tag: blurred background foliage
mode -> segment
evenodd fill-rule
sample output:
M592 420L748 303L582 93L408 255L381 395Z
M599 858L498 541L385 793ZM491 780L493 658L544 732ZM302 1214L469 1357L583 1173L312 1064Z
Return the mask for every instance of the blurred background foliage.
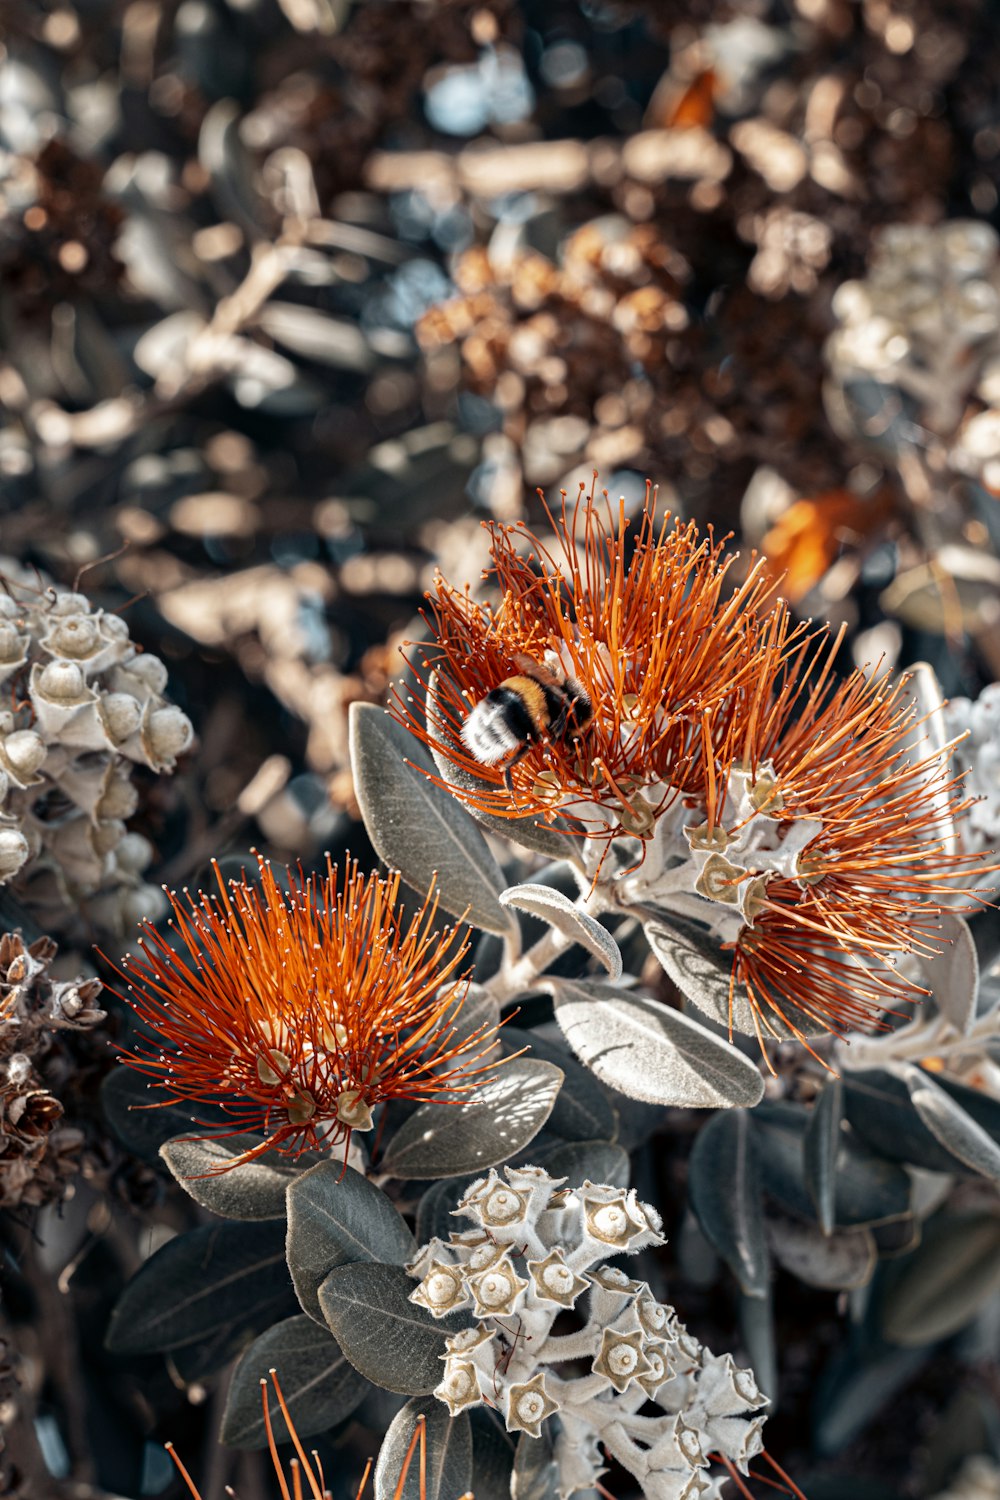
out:
M899 369L830 340L842 324L876 315L834 295L877 263L882 228L997 220L1000 183L1000 28L990 0L22 0L0 5L0 549L19 566L83 588L169 666L170 692L199 735L171 781L145 778L135 825L154 847L153 881L198 883L212 855L236 870L253 844L307 865L325 848L366 853L346 758L346 710L354 700L381 701L434 569L475 581L486 555L479 520L538 516L533 490L600 480L635 503L648 476L671 507L768 556L798 609L848 626L843 661L932 662L947 693L973 696L1000 673L1000 576L995 435L989 362L1000 335L995 254L988 239L968 276L984 287L976 326L917 359L932 392L897 379ZM265 1465L216 1447L220 1386L214 1370L102 1352L107 1313L127 1274L196 1212L155 1166L113 1143L95 1102L110 1056L104 1037L69 1036L58 1070L67 1116L83 1136L82 1173L64 1204L13 1209L7 1227L0 1390L9 1484L18 1466L34 1499L180 1493L159 1443L168 1435L203 1473L206 1498L233 1481L244 1500L268 1494ZM816 1500L1000 1496L999 1301L988 1274L971 1322L935 1342L887 1343L849 1289L822 1289L783 1268L771 1288L782 1395L768 1443ZM755 1316L684 1207L695 1116L676 1111L636 1161L636 1184L663 1210L671 1237L660 1272L697 1336L726 1349ZM385 1396L329 1437L330 1468L347 1494L395 1409ZM921 236L886 249L942 307L955 247L920 265ZM973 1181L966 1206L995 1226L996 1193ZM62 977L87 966L87 945L76 932ZM32 929L31 914L5 895L5 923Z

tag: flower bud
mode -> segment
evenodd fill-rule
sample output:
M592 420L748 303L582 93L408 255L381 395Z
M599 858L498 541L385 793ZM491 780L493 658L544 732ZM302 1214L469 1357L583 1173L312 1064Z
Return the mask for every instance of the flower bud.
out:
M18 829L10 827L0 827L0 881L7 880L17 873L28 859L30 852L28 842Z

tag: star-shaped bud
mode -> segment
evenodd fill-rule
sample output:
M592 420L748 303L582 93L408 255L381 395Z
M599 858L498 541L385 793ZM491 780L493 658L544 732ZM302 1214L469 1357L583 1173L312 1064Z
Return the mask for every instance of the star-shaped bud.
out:
M629 1295L639 1290L645 1284L631 1279L618 1267L602 1266L588 1273L590 1280L606 1290L620 1293L624 1295Z
M489 1268L497 1262L505 1252L504 1247L490 1239L486 1239L480 1244L474 1247L465 1258L465 1264L467 1272L470 1276L481 1273Z
M534 1293L542 1302L553 1302L564 1308L572 1307L576 1299L588 1287L588 1281L575 1273L565 1262L563 1251L557 1246L543 1260L527 1261L527 1267L532 1277Z
M505 1253L488 1269L469 1280L468 1285L474 1299L476 1316L502 1317L514 1313L529 1284L527 1280L518 1276L509 1255Z
M528 1382L511 1386L507 1393L507 1405L506 1424L508 1431L525 1431L533 1438L541 1437L541 1423L559 1409L559 1403L551 1399L545 1387L544 1374L538 1373Z
M450 1415L454 1417L465 1408L482 1404L477 1372L473 1363L455 1356L448 1356L445 1363L445 1372L442 1380L434 1390L434 1394L448 1406Z
M446 1360L449 1354L457 1354L468 1355L485 1343L492 1341L493 1333L484 1324L480 1323L473 1327L465 1328L447 1337L444 1344L448 1353L439 1357Z
M763 1450L762 1430L767 1417L762 1415L747 1419L736 1417L711 1417L704 1425L703 1430L712 1449L717 1449L730 1459L743 1474L748 1473L749 1463Z
M593 1371L607 1378L619 1393L624 1392L633 1379L649 1375L652 1367L643 1350L643 1334L638 1330L627 1333L606 1328L602 1332L601 1347L592 1364Z
M648 1337L661 1339L671 1334L670 1317L666 1309L652 1295L647 1287L638 1297L636 1303L636 1311L641 1325Z
M412 1276L416 1278L422 1278L430 1267L438 1260L450 1264L451 1256L450 1247L443 1242L439 1237L434 1237L420 1248L412 1260L405 1265L405 1270Z
M673 1373L669 1366L669 1351L666 1343L657 1341L646 1341L642 1347L644 1355L649 1365L649 1373L636 1377L648 1397L652 1398L657 1390L668 1380L672 1378Z
M766 1405L768 1398L760 1391L752 1370L739 1368L730 1354L717 1356L705 1351L702 1362L702 1370L697 1389L699 1410L710 1417L734 1416L751 1409Z
M410 1296L410 1301L425 1308L436 1318L441 1318L457 1308L467 1305L469 1299L465 1284L463 1268L435 1260L429 1267L420 1283Z
M633 1189L626 1194L609 1187L598 1187L586 1182L582 1191L586 1231L589 1237L601 1244L632 1253L648 1245L663 1243L659 1230L662 1223L658 1214L647 1205L640 1204Z

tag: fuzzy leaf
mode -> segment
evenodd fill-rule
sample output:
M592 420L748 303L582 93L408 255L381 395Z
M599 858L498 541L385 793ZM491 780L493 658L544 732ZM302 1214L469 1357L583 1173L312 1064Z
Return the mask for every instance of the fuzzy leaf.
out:
M916 1375L928 1358L926 1349L892 1349L877 1358L859 1365L852 1360L842 1361L834 1376L825 1383L817 1406L818 1414L815 1432L816 1447L822 1455L831 1456L838 1453L858 1436L879 1415L902 1388Z
M329 1273L319 1289L319 1302L328 1325L342 1350L358 1372L384 1389L407 1395L427 1394L440 1382L445 1336L467 1325L468 1318L452 1314L436 1321L425 1309L407 1300L417 1284L401 1267L363 1262L339 1266Z
M731 982L732 960L706 932L669 913L646 924L644 930L652 952L690 1006L725 1030L752 1037L756 1036L753 1011L744 988ZM784 1009L804 1036L825 1035L829 1028L787 1002ZM796 1034L776 1016L768 1012L767 1021L779 1037L791 1037Z
M905 1081L888 1070L873 1069L845 1073L842 1081L844 1112L853 1130L875 1152L889 1161L903 1162L932 1171L949 1173L966 1170L963 1164L941 1144L922 1121L911 1098Z
M468 1412L472 1433L473 1455L473 1477L471 1491L476 1500L511 1500L511 1476L515 1461L515 1435L507 1432L503 1418L498 1412L485 1407L476 1407Z
M320 1433L347 1418L371 1387L348 1362L329 1331L301 1313L271 1327L244 1352L234 1370L227 1395L220 1440L232 1447L255 1450L268 1446L262 1411L261 1382L272 1368L277 1370L283 1395L300 1439ZM275 1397L269 1392L271 1418L278 1443L291 1440Z
M910 1179L904 1170L871 1151L853 1135L842 1131L838 1143L835 1170L835 1222L840 1228L871 1224L900 1217L908 1212L910 1204ZM809 1220L814 1217L814 1205L805 1180L804 1138L808 1116L804 1108L788 1103L762 1105L755 1113L754 1122L761 1135L761 1165L765 1192L792 1215Z
M478 1174L467 1174L457 1178L445 1178L434 1181L424 1193L417 1208L416 1235L419 1244L423 1244L435 1237L447 1240L449 1232L460 1227L460 1220L451 1216L453 1211L469 1186L475 1181Z
M891 1343L906 1347L922 1346L950 1336L969 1323L988 1299L1000 1288L1000 1215L988 1208L939 1214L925 1226L922 1242L914 1254L894 1263L888 1270L881 1305L882 1333Z
M614 1108L592 1073L578 1062L561 1035L557 1033L555 1041L534 1031L523 1031L512 1025L505 1025L500 1035L501 1045L505 1053L527 1048L531 1057L554 1065L564 1073L564 1082L546 1124L548 1131L569 1141L578 1140L610 1139L615 1133L616 1121Z
M922 1069L914 1067L907 1070L905 1081L920 1119L940 1143L971 1170L1000 1185L1000 1147L981 1125L977 1124L962 1107Z
M623 970L622 957L615 939L593 918L578 909L575 903L558 890L539 884L522 884L503 891L499 898L501 904L524 912L546 922L572 941L586 949L600 962L612 980L619 978Z
M238 1167L221 1170L228 1161L259 1144L260 1137L242 1135L218 1140L177 1137L165 1143L159 1153L174 1177L195 1202L221 1216L248 1221L283 1218L286 1211L285 1197L288 1186L302 1174L303 1165L293 1165L289 1157L272 1152Z
M578 857L574 839L559 831L559 826L531 816L502 818L484 812L470 804L466 810L482 827L506 840L511 840L530 850L555 860L564 860ZM434 748L431 753L440 778L457 790L474 796L484 791L495 792L495 786L484 779L478 778ZM439 732L444 717L437 696L438 673L434 672L429 679L427 695L428 718L435 722Z
M468 1414L464 1412L452 1419L445 1405L432 1396L410 1400L393 1420L383 1440L374 1475L374 1500L457 1500L471 1489L473 1471L472 1433ZM419 1443L410 1459L401 1490L400 1483L417 1420L421 1415L425 1420L424 1434L425 1458L421 1453Z
M381 859L394 869L419 893L429 890L432 872L436 872L435 890L443 909L501 937L512 931L515 922L496 899L506 882L479 829L462 806L423 772L435 769L420 742L378 706L356 702L350 710L351 759L357 798L369 837Z
M801 1281L809 1285L825 1289L844 1290L865 1285L870 1281L877 1263L877 1250L872 1232L864 1228L841 1229L827 1235L816 1225L771 1211L766 1220L767 1243L778 1263Z
M709 1241L728 1264L746 1296L766 1297L771 1274L765 1235L761 1179L757 1142L751 1118L745 1110L736 1109L715 1114L698 1134L689 1163L689 1200Z
M319 1287L333 1267L362 1261L401 1264L415 1256L417 1245L407 1226L386 1195L350 1166L342 1176L341 1164L326 1160L302 1175L288 1192L287 1259L295 1290L304 1311L319 1323L325 1322L318 1298Z
M823 1233L829 1236L835 1227L836 1165L841 1141L842 1099L842 1084L839 1077L829 1081L819 1095L807 1123L803 1140L803 1159L805 1182L816 1212L818 1222Z
M587 1179L595 1183L627 1187L630 1181L630 1162L628 1154L622 1147L605 1140L567 1142L534 1154L534 1164L543 1167L551 1176L568 1178L572 1185Z
M763 1080L758 1068L732 1046L686 1016L655 1001L627 993L601 982L551 979L546 982L554 1000L556 1019L577 1056L607 1085L631 1097L655 1104L696 1108L752 1106L763 1096Z
M979 962L975 943L967 921L949 912L943 912L937 920L933 941L940 942L941 952L923 961L926 981L939 1011L962 1035L966 1033L975 1015L979 983Z
M144 1353L178 1348L224 1329L255 1331L295 1312L294 1294L285 1262L284 1224L270 1219L259 1223L229 1222L200 1227L171 1239L146 1262L126 1286L112 1313L106 1344L115 1353Z
M536 1439L523 1431L519 1436L510 1488L511 1500L559 1500L559 1473L554 1454L554 1446L549 1423L542 1427L540 1437Z
M478 1172L519 1154L542 1128L551 1113L564 1077L561 1070L552 1064L521 1056L504 1063L493 1080L483 1086L463 1104L426 1104L419 1107L388 1142L379 1169L403 1180L434 1179Z
M101 1103L104 1114L114 1133L126 1148L147 1162L157 1164L161 1147L170 1139L196 1131L203 1134L205 1125L226 1127L227 1117L221 1109L208 1105L191 1106L174 1103L157 1104L161 1090L133 1068L121 1065L108 1072L101 1085Z

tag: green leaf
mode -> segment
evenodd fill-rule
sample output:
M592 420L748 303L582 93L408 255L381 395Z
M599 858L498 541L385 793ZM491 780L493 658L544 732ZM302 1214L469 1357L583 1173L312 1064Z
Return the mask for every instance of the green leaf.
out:
M777 1262L786 1270L808 1285L824 1289L845 1290L866 1285L871 1279L877 1263L877 1248L872 1232L865 1228L842 1229L826 1234L815 1224L780 1214L772 1210L766 1220L767 1242Z
M477 823L505 840L513 841L534 852L540 853L553 860L575 860L579 858L575 840L559 830L565 823L549 824L541 818L527 817L500 818L484 812L469 803L466 809ZM434 747L431 752L439 777L459 792L465 792L473 796L497 790L493 784L468 772ZM427 696L427 713L438 737L447 736L447 719L439 703L438 690L438 673L434 672L429 678ZM456 739L456 750L463 749Z
M683 919L667 913L643 926L652 952L687 1002L703 1016L725 1029L753 1038L757 1035L753 1011L744 988L732 982L732 959L709 934ZM807 1036L825 1035L830 1028L786 1001L785 1009L800 1034ZM797 1034L775 1014L767 1012L768 1023L780 1037L792 1037Z
M370 1388L344 1356L330 1332L302 1313L272 1326L244 1352L234 1370L226 1399L220 1439L229 1446L246 1449L264 1449L268 1440L263 1418L261 1381L275 1368L296 1431L301 1439L325 1431L350 1416ZM271 1418L277 1442L292 1440L274 1394L268 1390Z
M875 1418L881 1414L896 1395L918 1372L927 1360L927 1351L923 1349L893 1349L870 1361L858 1364L849 1356L842 1356L839 1366L822 1384L817 1401L817 1417L814 1441L818 1452L824 1456L833 1456L853 1442Z
M567 1178L570 1186L577 1186L587 1179L596 1184L605 1184L625 1188L630 1183L630 1160L627 1152L620 1146L605 1140L567 1142L534 1154L534 1164L543 1167L551 1176Z
M347 1358L363 1376L385 1389L407 1395L428 1394L441 1380L443 1367L439 1357L444 1351L444 1338L467 1325L468 1319L453 1313L439 1320L408 1299L418 1283L400 1267L365 1262L339 1266L329 1273L320 1288L319 1301L326 1321Z
M970 1322L985 1303L1000 1287L1000 1214L987 1209L941 1212L926 1224L920 1246L912 1255L887 1266L881 1306L881 1326L884 1337L893 1344L908 1347L930 1344L953 1334Z
M247 1164L222 1170L227 1162L260 1144L260 1136L241 1135L217 1140L176 1137L163 1144L159 1153L174 1177L195 1202L223 1217L250 1221L283 1218L285 1214L285 1197L288 1186L301 1174L303 1167L293 1165L290 1158L272 1151Z
M843 1104L841 1078L834 1078L828 1082L819 1095L807 1123L803 1140L803 1159L805 1183L816 1212L818 1222L823 1233L827 1235L832 1234L835 1224L836 1167L842 1136L841 1125Z
M288 1227L286 1253L293 1284L303 1310L320 1323L325 1323L318 1296L320 1285L332 1269L345 1264L366 1261L401 1265L415 1256L418 1247L404 1221L384 1193L354 1169L326 1160L302 1174L288 1191Z
M424 1193L417 1208L416 1235L419 1244L424 1244L434 1237L447 1240L449 1232L460 1227L459 1220L451 1217L451 1212L464 1195L465 1191L476 1179L478 1174L467 1174L457 1178L437 1179Z
M964 1109L921 1068L914 1067L907 1070L906 1081L915 1108L921 1120L942 1146L971 1170L995 1183L1000 1184L1000 1147L990 1135L966 1113Z
M882 1068L845 1073L842 1080L844 1113L854 1131L874 1152L891 1161L903 1162L932 1171L950 1173L968 1170L952 1154L944 1148L921 1120L903 1079Z
M374 1480L374 1500L437 1500L457 1500L471 1489L473 1474L472 1427L467 1412L451 1418L445 1405L432 1396L410 1400L392 1422L384 1438L376 1466ZM407 1453L419 1417L424 1419L425 1468L419 1441L407 1465ZM405 1465L406 1476L401 1489L397 1488Z
M472 1433L473 1455L473 1469L472 1492L476 1500L510 1500L511 1475L514 1467L516 1447L513 1435L507 1432L504 1421L498 1412L484 1407L476 1407L468 1412Z
M834 1213L836 1225L843 1227L872 1224L901 1217L910 1210L910 1179L903 1169L875 1153L852 1134L841 1131L837 1152ZM791 1214L808 1220L814 1217L813 1200L806 1185L804 1146L807 1112L801 1106L786 1103L762 1105L755 1113L754 1122L761 1134L761 1162L765 1192Z
M255 1331L296 1312L294 1294L285 1261L284 1223L270 1220L256 1223L230 1222L205 1226L175 1237L149 1258L125 1288L112 1313L106 1344L115 1353L141 1353L178 1348L225 1329Z
M770 1286L765 1297L752 1297L742 1293L739 1297L739 1325L743 1343L748 1353L750 1366L753 1370L760 1390L769 1400L772 1410L776 1409L780 1395L773 1300Z
M699 1133L690 1157L688 1186L691 1205L707 1238L729 1266L746 1296L766 1297L770 1278L770 1264L765 1238L760 1166L757 1143L751 1119L746 1110L736 1109L714 1115Z
M436 872L435 890L443 909L501 937L513 931L516 924L497 899L507 883L483 836L463 807L424 773L434 774L434 767L420 742L383 710L371 704L354 703L350 711L351 759L357 798L369 837L381 859L394 869L419 893L429 891L432 872Z
M555 1016L575 1054L607 1085L631 1097L655 1104L696 1108L752 1106L762 1098L764 1085L760 1070L739 1051L681 1013L663 1005L597 981L572 981L552 978L545 982L554 999Z
M554 1443L549 1423L544 1425L538 1438L533 1438L530 1434L523 1432L519 1436L510 1488L511 1500L559 1500L560 1490L560 1476L554 1453Z
M226 1128L227 1117L220 1109L207 1105L192 1106L173 1103L160 1103L164 1090L131 1067L120 1065L106 1074L101 1087L101 1104L105 1117L118 1139L134 1154L153 1164L157 1164L161 1145L180 1134L204 1134L206 1126Z
M494 1079L463 1104L426 1104L417 1109L389 1141L379 1167L389 1175L406 1180L434 1179L478 1172L519 1154L541 1129L551 1113L564 1077L560 1068L525 1056L505 1062Z
M572 942L582 946L598 960L612 979L620 978L623 970L621 953L615 940L599 922L578 908L576 904L560 891L543 885L526 883L506 889L500 895L499 900L503 906L525 912L549 924Z
M941 952L924 960L924 973L938 1010L962 1035L966 1034L975 1015L979 984L979 962L975 943L968 923L953 913L945 911L936 919L936 932L927 935L940 944Z
M611 1139L615 1135L616 1121L614 1107L592 1073L578 1062L561 1035L557 1034L554 1040L535 1031L525 1031L511 1025L505 1025L500 1035L501 1045L505 1053L529 1049L531 1057L558 1067L564 1073L564 1081L547 1122L547 1130L567 1140Z

